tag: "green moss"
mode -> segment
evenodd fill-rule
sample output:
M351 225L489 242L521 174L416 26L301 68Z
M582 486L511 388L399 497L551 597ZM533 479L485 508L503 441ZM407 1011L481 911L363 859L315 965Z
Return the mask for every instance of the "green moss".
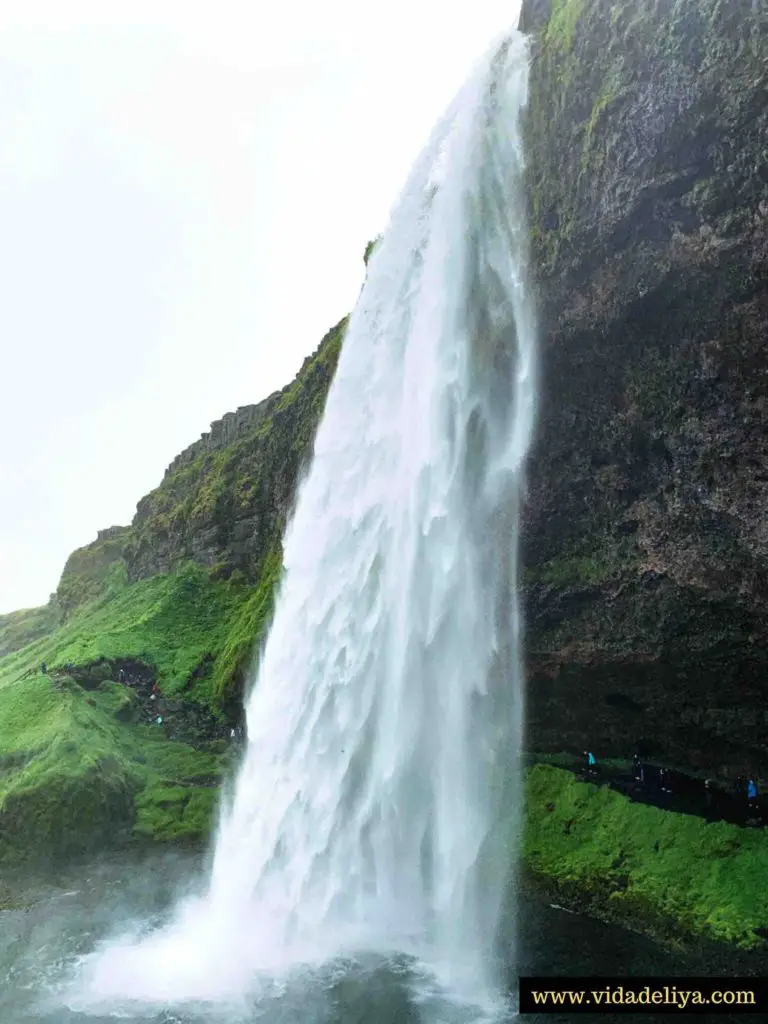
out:
M52 604L37 608L20 610L0 616L0 658L24 647L38 639L48 635L56 629L59 619L58 609Z
M136 720L138 713L138 698L133 690L123 685L110 681L105 681L99 686L98 690L87 699L95 706L99 707L104 713L120 721L129 722Z
M241 696L245 672L259 640L264 636L271 618L275 596L282 570L282 555L279 549L270 553L265 561L260 582L232 619L224 642L215 664L212 680L212 692L215 699L227 708Z
M622 94L622 78L618 69L613 68L605 76L601 84L600 92L595 99L583 135L581 169L581 174L588 174L600 170L606 154L606 137L605 126L614 105Z
M113 742L113 734L120 726L87 702L78 687L55 688L48 676L34 675L0 687L0 751L6 763L12 763L0 777L0 854L35 857L43 853L64 855L83 851L108 839L115 819L130 820L130 804L139 780Z
M592 256L597 240L610 241L615 219L658 191L667 196L671 179L681 177L681 200L692 186L680 169L688 164L681 152L708 152L702 166L712 165L718 175L716 194L727 210L734 205L728 161L735 139L747 132L759 138L760 126L755 120L761 71L760 25L756 9L740 17L736 8L719 0L676 0L662 5L655 0L554 0L548 19L530 18L535 25L529 101L525 116L526 147L532 156L527 169L534 260L543 278Z
M57 674L70 666L89 666L106 658L104 673L109 673L109 663L129 659L139 661L155 670L159 684L166 697L183 696L203 703L216 713L221 707L231 710L233 701L239 698L247 662L270 620L274 593L282 568L279 548L266 556L260 582L254 587L246 583L242 574L234 574L229 580L215 579L201 567L188 563L172 574L158 576L129 585L118 594L107 595L82 608L56 632L0 660L0 686L35 671L43 661ZM130 715L123 688L105 689L96 697L107 714Z
M225 765L221 756L167 740L159 729L130 723L122 713L134 698L112 682L89 694L72 682L63 685L38 673L0 685L0 858L4 863L66 857L136 838L160 841L175 837L201 838L210 820L203 811L212 808L216 793L211 787L219 778ZM147 808L163 805L163 821L153 833ZM183 805L174 807L158 794L180 791L184 794ZM175 813L178 820L172 829L170 820Z
M598 584L611 578L614 573L614 563L609 559L599 554L582 556L558 558L553 559L529 573L526 579L531 582L539 582L562 586L570 584Z
M169 785L161 782L145 789L137 799L137 816L133 831L134 838L154 841L196 843L207 838L213 825L218 791L212 788L202 789Z
M382 239L382 236L378 236L377 238L368 242L364 251L364 264L367 266L375 249Z
M312 377L318 377L325 381L330 381L336 365L349 318L345 318L327 334L314 354L305 360L299 373L291 385L281 392L276 407L276 413L283 413L298 406L312 406L318 404L312 400L318 399L321 408L325 400L325 389L319 391L307 386ZM316 422L311 422L312 436L316 427Z
M572 773L541 763L526 772L526 810L523 849L524 862L535 874L582 895L603 916L646 926L647 930L664 937L690 935L734 944L744 948L758 947L761 942L752 930L768 921L768 889L763 882L768 871L768 842L764 830L744 829L635 803L608 788L579 782Z
M248 627L256 629L276 570L270 570L269 585L254 589L241 580L215 581L199 566L187 565L176 573L141 581L77 609L59 630L0 660L0 858L11 862L27 856L67 856L126 840L131 833L138 839L200 838L207 829L214 797L211 787L228 765L226 757L167 740L161 729L136 723L138 708L134 692L109 679L87 693L66 674L66 666L87 666L103 658L106 672L113 660L133 659L154 668L165 695L186 693L216 709L212 683L217 655L225 651L225 663L215 671L216 685L226 691L232 652L246 649ZM185 800L176 806L156 799L158 791L180 786ZM42 675L38 667L45 660L52 675Z
M243 568L251 584L259 581L262 564L270 549L279 543L283 531L285 509L302 464L309 453L336 365L347 322L346 318L329 331L314 354L306 359L292 384L262 402L254 414L253 424L244 434L222 448L200 452L189 461L170 470L159 487L143 500L126 547L128 561L135 560L141 549L150 548L161 538L165 544L170 536L174 537L177 562L188 547L188 538L201 528L215 527L218 533L217 544L226 554L233 519L252 514L258 518L265 547L245 564L230 565L224 558L221 568Z
M586 546L585 540L577 541L565 547L557 556L542 563L526 566L523 572L523 584L540 583L557 586L592 586L607 582L632 569L635 561L635 554L631 544L626 538L593 538L587 538L590 545L598 543L597 547Z
M101 596L119 592L127 582L126 569L123 557L126 544L130 536L130 527L113 527L101 532L96 541L75 551L69 556L56 592L56 601L62 616L66 618L73 614L77 609Z
M544 41L546 46L558 51L567 52L572 49L576 27L584 8L585 0L555 0L550 18L544 32Z
M250 656L268 625L281 571L281 537L300 469L308 456L337 362L347 319L329 332L289 387L242 413L230 444L227 425L213 442L188 451L168 473L158 489L141 501L132 527L108 529L69 557L54 600L49 607L0 617L0 861L67 856L119 842L199 839L209 831L216 799L216 782L231 766L233 751L205 741L210 713L220 721L236 712ZM155 677L179 727L174 734L187 736L195 747L168 740L159 727L138 724L143 710L136 692L114 681L122 666L140 666L143 679ZM244 557L241 531L250 520L258 525ZM194 540L202 533L213 539L202 557ZM189 553L208 561L217 559L213 570L193 563ZM169 573L155 573L157 563L173 566Z
M224 643L230 618L250 593L246 586L230 586L224 581L213 581L204 569L188 563L173 574L157 576L130 585L117 594L109 594L84 608L53 635L0 662L0 679L25 667L45 661L52 668L69 665L88 664L102 658L115 659L135 658L155 667L163 690L171 695L184 689L194 671L207 654L216 654Z
M137 724L139 709L135 692L107 677L121 661L138 662L153 671L165 696L202 701L217 715L223 703L233 710L250 653L268 623L281 567L280 546L266 556L259 584L252 587L240 572L224 580L194 564L184 564L176 572L114 587L102 587L90 601L70 605L70 614L57 630L0 659L0 860L11 864L26 858L66 857L124 841L189 841L204 837L210 829L218 779L230 766L230 751L198 749L166 739L160 728ZM100 580L105 581L120 561L110 563ZM89 681L84 691L72 677ZM44 661L50 675L39 672Z

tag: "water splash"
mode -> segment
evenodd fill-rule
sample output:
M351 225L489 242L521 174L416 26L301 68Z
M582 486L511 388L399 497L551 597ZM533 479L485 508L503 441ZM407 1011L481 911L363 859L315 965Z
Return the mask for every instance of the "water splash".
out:
M532 434L535 390L535 329L525 278L527 262L519 117L527 94L527 56L524 38L516 33L496 46L456 98L422 153L369 265L368 278L350 323L305 482L284 543L285 572L272 626L247 706L248 748L230 805L222 818L206 895L181 907L170 927L141 941L116 944L91 965L90 985L99 994L154 999L212 999L246 990L255 970L275 974L295 963L321 962L349 950L408 951L486 986L513 852L523 705L520 619L516 589L518 532L524 463Z

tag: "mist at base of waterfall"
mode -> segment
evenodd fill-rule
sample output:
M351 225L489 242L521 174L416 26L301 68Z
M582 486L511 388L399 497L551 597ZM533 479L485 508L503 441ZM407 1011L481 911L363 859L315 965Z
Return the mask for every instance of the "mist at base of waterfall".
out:
M150 976L136 979L141 990L141 999L126 996L126 965L120 955L120 934L129 944L161 932L174 919L180 902L192 906L205 884L205 866L199 857L177 853L137 857L106 855L99 861L75 866L53 878L27 879L23 884L32 905L0 913L0 1020L13 1024L102 1024L124 1021L133 1024L309 1024L483 1024L509 1019L503 1004L472 1003L445 979L440 980L440 967L401 953L366 953L343 955L265 970L252 968L237 991L226 971L217 980L217 965L227 959L211 948L204 976L213 982L196 988L190 980L189 991L150 995L150 977L162 978L162 962L142 958ZM106 992L101 997L91 968L95 967ZM188 976L177 964L167 977Z
M467 1005L440 985L422 963L405 956L368 955L355 958L338 957L327 964L256 978L251 992L225 1002L185 1001L108 1001L101 1005L77 983L81 970L114 932L146 930L165 923L174 905L204 883L201 859L177 854L153 855L144 858L108 856L70 869L55 878L21 880L16 888L25 888L37 902L27 909L0 912L0 1020L5 1024L271 1024L480 1024L491 1019L497 1024L515 1019L511 1010L488 1014L488 1007ZM662 977L713 972L675 957L641 936L549 907L525 891L521 895L521 972L527 975L550 976L647 974ZM571 1019L564 1015L540 1015L530 1019L537 1024L553 1024ZM507 985L511 994L516 988L516 969L509 963ZM627 1019L609 1013L600 1016L608 1024ZM663 1015L648 1014L647 1023L669 1019Z
M72 1021L86 1017L95 1021L119 1019L186 1024L242 1024L257 1020L269 1024L431 1024L498 1024L511 1018L510 1001L499 996L490 999L486 988L478 985L472 960L463 968L455 959L441 960L437 951L415 943L412 936L392 934L392 948L367 948L354 933L345 938L336 930L327 945L293 943L289 956L276 955L265 935L243 943L243 931L215 931L216 943L201 947L200 937L209 909L200 875L201 892L166 889L174 894L162 912L141 913L149 894L145 892L141 900L124 903L103 936L70 962L70 970L55 996L73 1014ZM162 873L154 879L162 887Z

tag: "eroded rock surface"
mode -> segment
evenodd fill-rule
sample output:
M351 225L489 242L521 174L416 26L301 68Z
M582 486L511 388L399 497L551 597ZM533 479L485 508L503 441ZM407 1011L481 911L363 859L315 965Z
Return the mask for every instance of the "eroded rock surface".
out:
M526 117L533 251L542 333L542 397L525 532L525 570L530 676L530 746L541 749L592 748L604 754L631 754L636 744L671 762L732 775L743 769L768 773L768 166L768 7L715 0L526 0L520 25L531 33L533 54L530 101Z

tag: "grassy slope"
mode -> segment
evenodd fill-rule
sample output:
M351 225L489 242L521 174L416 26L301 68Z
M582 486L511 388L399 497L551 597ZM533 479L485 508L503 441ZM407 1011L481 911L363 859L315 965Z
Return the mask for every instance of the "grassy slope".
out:
M255 589L237 581L213 581L203 569L189 564L176 573L118 586L78 610L59 630L0 660L0 855L14 859L36 853L68 855L128 837L126 830L136 839L194 839L207 835L216 792L210 785L226 767L227 758L215 747L198 749L166 740L160 731L131 721L132 690L107 681L98 690L86 692L66 675L42 676L39 665L45 661L49 670L106 659L133 658L154 667L161 688L168 697L184 693L215 708L214 685L226 669L217 665L218 654L230 666L266 621L274 577ZM191 675L202 664L212 665L188 686Z
M8 654L20 649L41 637L49 634L55 630L58 620L56 612L50 605L41 607L16 611L0 616L0 658Z
M71 553L66 563L54 598L63 619L67 618L78 608L95 600L123 578L123 553L131 532L130 527L112 527L99 533L97 540Z
M176 572L128 584L124 580L116 583L97 599L82 607L53 633L0 660L0 685L45 662L50 668L87 664L99 659L135 658L155 667L161 687L166 694L175 695L185 688L192 674L210 654L214 657L227 645L233 643L231 621L258 590L239 579L215 580L203 569L188 562ZM213 701L212 676L204 676L194 683L193 696L206 702Z
M673 813L633 802L608 788L577 781L572 773L540 763L529 770L526 777L526 815L523 856L526 865L537 876L556 885L565 894L573 894L603 917L638 926L660 938L677 940L690 936L728 942L748 949L762 944L752 931L768 922L768 843L765 830L743 829L721 822L708 824L703 818Z

